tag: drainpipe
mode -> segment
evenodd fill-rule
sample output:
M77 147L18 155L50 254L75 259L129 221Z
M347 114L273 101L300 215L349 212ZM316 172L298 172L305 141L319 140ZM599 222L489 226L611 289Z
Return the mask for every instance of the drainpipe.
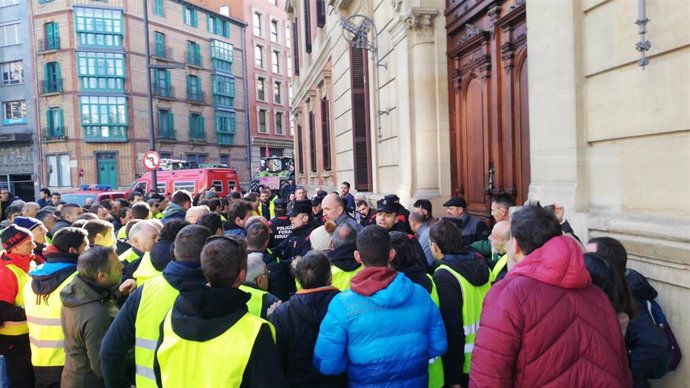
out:
M245 109L245 123L247 140L246 141L247 145L246 152L246 160L248 172L248 184L251 185L252 177L251 154L251 141L250 114L251 114L250 110L248 90L248 64L247 60L248 56L247 52L246 35L246 24L242 28L242 32L243 66L244 101Z

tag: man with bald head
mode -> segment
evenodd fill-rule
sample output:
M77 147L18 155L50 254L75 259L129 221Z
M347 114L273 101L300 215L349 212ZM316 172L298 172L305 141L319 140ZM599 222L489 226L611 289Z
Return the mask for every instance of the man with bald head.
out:
M508 244L510 237L510 224L508 220L503 220L496 223L493 228L491 233L488 238L491 243L492 259L489 265L492 269L491 280L494 282L503 279L507 272L507 266L508 256L507 254Z
M76 204L67 204L62 207L60 213L60 217L55 224L51 230L51 235L55 235L60 229L71 226L72 223L78 219L82 212L82 210L80 206Z
M210 212L210 210L205 204L200 206L196 206L190 207L187 211L185 216L185 220L191 224L197 224L203 215Z
M157 240L160 233L160 230L157 225L151 222L142 220L132 226L128 234L128 242L132 247L119 256L125 267L123 270L123 280L134 278L134 274L142 263L145 254L150 252ZM150 257L147 259L150 261Z
M323 213L327 220L330 220L334 222L339 226L346 223L356 231L359 232L364 227L360 224L346 212L345 205L342 198L338 195L334 193L330 194L326 195L321 204Z

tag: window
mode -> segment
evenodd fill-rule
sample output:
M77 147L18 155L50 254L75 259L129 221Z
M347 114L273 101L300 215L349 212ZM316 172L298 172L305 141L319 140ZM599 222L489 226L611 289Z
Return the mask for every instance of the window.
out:
M259 36L263 36L263 16L262 14L258 12L254 12L253 17L253 27L254 35Z
M19 124L23 124L27 123L27 118L26 105L25 100L20 100L18 101L11 101L3 102L3 124L6 125Z
M292 42L294 43L293 50L294 72L295 75L299 76L300 72L299 51L299 33L297 27L298 25L296 19L292 25L293 38Z
M304 142L302 128L301 124L297 124L297 138L299 139L297 152L298 150L298 170L300 174L304 174L304 161L303 148Z
M257 80L256 84L257 94L257 100L262 101L266 101L265 88L265 78L261 77L258 77Z
M212 63L213 69L230 73L232 72L233 52L233 47L231 44L223 42L216 40L211 40L211 53Z
M216 111L216 136L218 144L230 145L234 144L234 138L236 127L236 120L234 112L230 112Z
M2 73L2 86L14 85L24 83L24 78L23 63L20 59L19 61L7 62L0 64L0 66Z
M259 109L258 112L258 132L263 133L268 133L268 129L266 123L267 110L263 109Z
M164 5L163 1L165 0L154 0L154 14L158 16L164 16Z
M0 0L0 8L19 4L19 0Z
M229 155L227 154L220 154L219 157L219 161L221 165L229 166ZM218 190L221 191L223 190Z
M316 0L316 7L317 23L317 27L322 29L325 25L326 21L326 14L325 1L323 0Z
M357 191L371 191L372 187L371 182L371 161L369 96L368 90L369 80L367 72L367 64L368 62L366 49L357 49L353 47L350 50L350 57L352 106L352 115L354 166L354 186Z
M270 27L271 41L277 43L279 42L279 21L275 20L271 20Z
M19 28L19 22L8 24L0 25L0 47L16 45L21 43Z
M235 79L230 77L223 76L217 75L213 75L213 80L212 78L213 86L214 102L217 107L221 107L230 108L234 107L234 99L236 91L235 86Z
M44 38L45 40L42 48L47 51L54 50L60 50L59 24L56 22L44 23Z
M173 113L169 110L158 110L158 119L159 137L166 139L175 139L174 120Z
M187 63L190 65L200 67L202 66L201 49L199 44L192 41L187 41Z
M56 139L60 139L65 138L65 134L64 119L63 110L59 108L49 108L47 112L46 140Z
M84 130L85 140L112 140L125 141L128 124L127 103L127 98L120 96L80 96L81 114L81 125Z
M316 136L315 119L315 115L313 111L310 111L308 116L309 132L310 140L309 144L310 150L310 168L312 172L317 172L317 155Z
M207 154L193 154L189 153L191 154L187 154L187 161L192 163L196 163L197 165L206 163L207 158ZM194 183L193 181L191 182L187 182L187 183L192 186L187 186L180 189L184 189L190 192L190 193L194 192ZM177 192L178 189L173 190Z
M272 51L272 71L275 73L280 73L280 52L278 51Z
M311 23L311 0L304 0L304 18L305 40L305 49L306 53L311 53L312 51Z
M69 154L61 154L59 155L47 155L46 160L47 160L49 179L49 186L54 187L71 187L70 172L70 159Z
M195 191L195 181L173 181L173 192L181 190L185 190L191 193ZM198 161L202 156L205 162L205 155L197 154L188 154L186 159L190 162L196 163L197 165L200 164Z
M329 101L325 96L321 100L321 134L323 158L323 170L327 171L331 171L331 147L330 124L330 118L329 120L330 112L330 108Z
M184 23L185 24L196 28L198 25L198 19L197 10L194 8L190 6L185 6L183 15Z
M170 78L170 74L169 70L165 69L153 69L153 79L154 95L160 97L168 98L172 98L174 94L171 85Z
M154 32L154 51L153 56L161 58L169 58L167 51L165 34L158 32Z
M291 25L289 22L285 24L285 35L286 47L289 48L291 47L291 42L292 40L291 35L292 37L291 33L290 28L291 30Z
M278 135L283 135L284 133L284 113L282 112L276 112L275 115L275 134Z
M115 53L77 52L78 73L80 82L80 86L82 90L99 90L103 91L120 90L124 90L125 76L125 63L124 54Z
M275 104L282 104L282 87L281 82L275 81L273 85L273 89L274 101Z
M197 102L203 102L203 97L201 83L199 77L194 75L187 75L187 97L188 101Z
M122 11L110 9L75 7L76 23L76 30L79 43L82 46L113 47L122 47L123 30L122 15Z
M256 46L255 47L255 67L263 69L264 67L264 49L262 46L258 45Z
M218 16L207 14L207 28L209 32L228 38L230 37L230 25L229 21L225 20Z
M206 138L204 126L204 119L201 114L197 113L191 113L189 117L189 134L190 140L205 140Z
M45 64L44 70L43 93L55 93L62 92L62 81L61 77L60 64L57 62L49 62Z

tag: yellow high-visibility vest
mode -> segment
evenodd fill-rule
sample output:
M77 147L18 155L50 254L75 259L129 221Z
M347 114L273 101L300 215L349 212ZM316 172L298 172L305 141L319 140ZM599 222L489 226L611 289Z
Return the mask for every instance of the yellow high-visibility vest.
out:
M498 278L498 277L503 270L507 265L508 256L506 252L498 261L497 261L491 273L491 279L490 279L492 283L499 279Z
M122 262L126 262L128 264L140 258L133 248L129 248L119 256L119 260Z
M352 271L345 271L334 265L331 265L332 281L332 286L333 286L341 291L344 291L350 288L351 279L365 268L361 265L356 269Z
M167 388L210 387L240 387L244 371L248 363L254 343L260 331L261 327L266 321L251 314L247 313L229 329L215 338L201 342L182 339L173 331L171 321L171 314L166 315L163 326L163 341L156 354L157 359L160 366L162 387Z
M458 281L461 287L463 302L462 316L465 339L464 351L465 355L464 359L463 372L467 374L470 370L472 352L480 318L483 301L491 286L491 280L480 286L474 286L466 279L447 265L441 264L436 271L445 270L452 274Z
M30 278L29 275L20 268L13 264L7 264L5 267L13 273L17 280L17 295L15 296L14 305L17 306L24 307L24 298L23 289ZM6 321L0 324L0 335L13 336L27 334L29 331L27 321Z
M24 295L25 309L28 323L30 342L32 366L39 367L64 366L65 361L64 342L64 333L61 326L61 314L62 302L60 298L60 291L70 283L77 274L76 270L66 279L48 296L47 300L42 296L36 295L31 286L31 282L27 282L23 289Z
M430 365L428 369L429 373L429 381L428 388L440 388L444 386L444 373L442 359L439 355ZM433 301L438 308L439 304L439 301L437 288L434 281L431 275L427 274L427 277L431 280L432 284L432 289L430 295Z
M263 318L261 314L263 307L263 297L269 292L262 290L249 286L241 285L240 284L239 289L250 294L251 298L247 303L249 313L257 317Z
M163 273L157 270L156 270L152 263L151 259L150 252L146 252L141 259L140 263L137 269L133 274L136 281L137 286L141 286L143 284L148 280L161 275Z
M147 281L143 287L139 306L137 311L135 325L135 359L136 371L135 380L137 388L157 388L156 380L154 372L154 358L156 346L159 338L159 326L172 306L179 293L162 275Z

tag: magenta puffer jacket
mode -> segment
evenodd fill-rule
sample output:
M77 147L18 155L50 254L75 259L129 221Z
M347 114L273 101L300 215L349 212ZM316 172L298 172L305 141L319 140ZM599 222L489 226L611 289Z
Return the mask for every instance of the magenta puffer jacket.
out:
M493 286L485 299L472 357L470 387L527 387L531 388L548 387L558 388L599 387L631 387L632 383L624 342L616 314L606 295L593 284L584 263L581 247L568 236L560 236L552 239L526 257L511 270L504 279Z

